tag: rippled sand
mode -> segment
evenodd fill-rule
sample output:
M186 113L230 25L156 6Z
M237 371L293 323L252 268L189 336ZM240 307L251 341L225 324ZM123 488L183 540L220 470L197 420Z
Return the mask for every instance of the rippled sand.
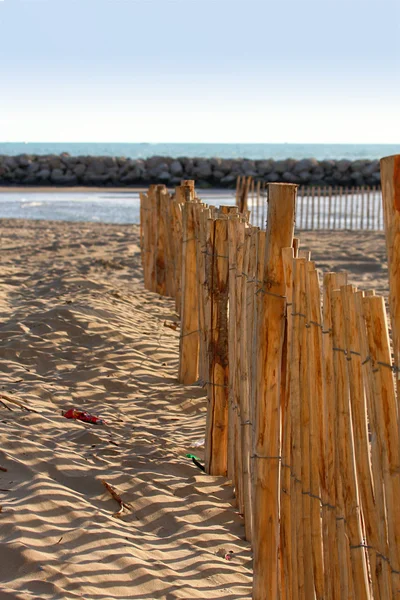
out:
M206 405L202 388L177 385L178 332L164 325L177 321L173 302L143 290L137 226L6 220L0 222L0 395L22 402L36 412L29 412L6 400L0 406L0 469L0 517L0 598L38 599L83 598L87 600L115 598L158 599L233 599L251 597L251 551L244 539L243 523L234 506L232 491L223 479L206 476L184 455L188 452L203 456L196 443L204 437ZM350 270L350 281L366 289L388 292L383 233L304 233L302 247L312 249L312 257L323 270L334 268ZM108 424L95 426L65 419L60 412L74 406L103 417ZM113 516L120 507L103 486L102 479L112 485L128 506L120 518ZM224 556L233 550L230 561Z

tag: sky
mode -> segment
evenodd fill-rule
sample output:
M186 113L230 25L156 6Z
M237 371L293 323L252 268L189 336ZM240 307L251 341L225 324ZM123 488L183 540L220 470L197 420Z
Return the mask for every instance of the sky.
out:
M400 0L0 0L0 141L86 142L345 143L400 143Z

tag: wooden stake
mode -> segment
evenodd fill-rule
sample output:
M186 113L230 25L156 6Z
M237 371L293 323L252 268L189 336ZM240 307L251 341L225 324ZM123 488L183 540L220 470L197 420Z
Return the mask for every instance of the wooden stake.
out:
M338 550L339 546L336 521L336 499L337 495L336 482L337 459L336 454L336 444L337 440L336 427L336 408L333 363L332 318L331 300L332 291L347 283L347 275L343 273L327 273L324 277L323 320L323 353L324 359L323 366L325 402L324 419L325 456L326 474L326 487L322 491L323 508L322 513L323 524L325 591L329 599L338 600L342 599L340 581L339 557Z
M182 308L180 342L180 358L178 379L180 383L187 384L192 384L196 382L198 378L199 336L199 307L197 281L196 260L196 239L197 233L196 214L193 202L188 202L183 205L183 231L182 254Z
M293 575L292 596L301 600L306 599L305 590L305 578L304 521L303 517L304 507L302 492L302 447L304 440L302 433L302 413L301 406L303 398L304 373L306 332L305 327L305 258L298 258L293 261L292 317L291 358L290 374L291 450L291 489L290 493L291 509L292 543L292 571ZM307 561L312 564L310 547L308 551Z
M394 362L397 369L397 382L398 404L400 397L400 369L400 273L399 269L400 261L400 155L396 155L381 159L381 178L384 225L388 258L389 278L389 285L390 289L389 298L394 354Z
M292 315L292 289L294 248L282 248L282 257L284 269L287 302L286 321L286 352L283 357L283 362L286 361L286 367L282 366L282 378L285 371L285 388L282 395L282 451L280 504L281 508L280 519L280 545L281 567L281 580L282 600L292 600L297 597L297 571L294 579L292 564L293 549L292 544L291 501L291 414L290 391ZM293 586L296 590L294 596Z
M383 470L388 528L389 554L390 565L392 570L392 581L393 597L399 594L400 586L400 468L398 422L398 414L393 376L391 365L390 343L389 339L384 299L377 296L364 297L362 302L367 331L369 354L372 364L373 381L374 385L373 392L377 422L376 433L378 437L378 446L382 448Z
M206 436L206 471L212 475L227 475L228 455L228 407L229 385L228 344L228 243L227 218L222 218L214 221L214 233L212 283L210 345L210 400L208 409L210 414Z
M365 360L370 356L362 304L364 292L351 293L351 287L347 286L342 292L344 302L347 344L346 349L351 360L348 361L352 412L356 457L355 455L366 536L366 543L368 550L373 594L373 598L392 598L391 575L388 561L381 558L388 555L386 513L385 507L383 477L382 448L378 447L377 421L374 394L374 377L370 360ZM370 445L369 436L373 442Z
M337 402L337 437L339 462L337 476L341 477L343 494L343 507L344 512L346 533L348 537L354 592L354 597L349 584L346 597L366 600L370 598L367 574L365 550L363 540L354 458L354 442L350 416L349 387L345 350L345 341L344 318L342 295L339 290L333 290L332 295L332 326L334 349L334 368ZM350 577L347 572L346 577Z
M313 263L309 262L306 266L307 316L307 361L308 375L310 428L310 488L312 552L314 573L314 579L316 599L321 600L325 597L321 513L321 491L325 488L326 472L324 457L324 438L323 415L324 410L322 348L322 323L320 290L318 274Z
M253 600L279 599L278 553L279 543L279 499L280 447L280 377L285 320L285 284L281 248L292 246L294 229L296 185L287 184L270 184L268 190L268 215L263 287L263 301L260 308L257 373L259 377L257 382L258 390L255 407L254 480L254 575Z
M241 333L240 346L240 394L242 438L243 488L244 517L245 525L245 534L248 541L252 541L252 510L251 469L252 439L252 425L250 408L249 368L251 356L249 349L252 339L248 334L248 329L247 325L249 308L247 302L247 282L249 270L251 239L253 232L253 227L247 227L245 231L243 263L242 272L241 298L242 313Z

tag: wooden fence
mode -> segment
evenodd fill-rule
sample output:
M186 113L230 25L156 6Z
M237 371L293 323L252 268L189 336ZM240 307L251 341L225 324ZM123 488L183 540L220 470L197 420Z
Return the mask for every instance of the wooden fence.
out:
M192 182L185 181L171 197L164 186L151 186L147 194L141 194L141 242L145 285L148 290L174 297L181 320L179 381L187 385L200 381L207 391L205 463L206 473L229 477L234 487L239 511L244 515L245 536L252 544L254 556L253 600L374 599L387 600L400 597L400 493L399 420L394 374L399 372L398 358L393 366L384 299L371 292L359 291L347 281L346 273L326 273L321 290L319 273L308 252L302 251L294 234L297 186L289 184L268 184L267 231L252 226L245 206L213 208L199 201ZM384 163L383 174L388 183L384 191L385 220L388 237L391 302L395 357L400 353L400 278L397 272L400 223L400 156L397 163Z
M296 230L326 229L331 230L341 229L358 230L383 230L382 195L381 188L364 186L360 187L304 186L299 186L297 195L296 212ZM268 184L260 181L255 181L250 177L238 177L236 188L236 203L240 210L249 209L251 213L251 224L265 230L266 224L266 208L268 193Z

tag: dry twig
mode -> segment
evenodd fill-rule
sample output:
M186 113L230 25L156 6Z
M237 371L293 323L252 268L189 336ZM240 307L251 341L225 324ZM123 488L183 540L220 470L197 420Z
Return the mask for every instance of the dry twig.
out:
M114 487L104 480L101 480L103 484L107 490L113 498L120 506L120 510L113 514L112 516L117 517L118 517L122 516L124 508L128 510L132 510L132 508L130 504L124 502L119 494Z

